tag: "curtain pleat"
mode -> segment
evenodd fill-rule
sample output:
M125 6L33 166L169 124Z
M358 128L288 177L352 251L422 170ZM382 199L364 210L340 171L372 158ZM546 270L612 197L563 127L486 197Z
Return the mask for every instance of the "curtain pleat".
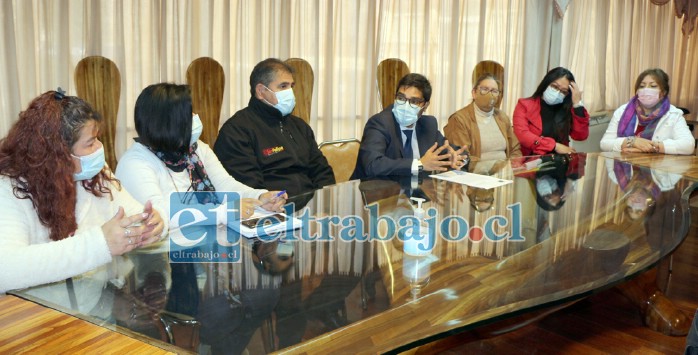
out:
M60 86L75 95L74 68L78 61L88 55L103 55L116 63L121 73L122 86L117 125L117 157L129 147L135 134L132 111L141 89L156 82L184 83L187 66L196 58L208 55L222 64L226 76L221 125L235 112L245 107L250 97L249 75L254 65L267 57L300 57L310 62L316 77L310 123L318 141L360 137L366 120L380 110L376 81L376 65L383 59L397 57L405 61L413 72L425 74L434 88L428 113L437 117L442 128L451 114L471 102L472 70L480 60L495 60L505 66L503 111L511 115L518 98L530 96L548 69L553 20L553 1L480 0L351 0L129 0L119 1L97 0L13 0L0 2L0 95L0 135L4 136L28 102L41 93ZM663 67L672 77L672 103L698 110L696 37L681 35L681 20L674 16L673 4L659 7L646 0L573 0L568 7L562 26L561 63L572 70L584 91L584 101L590 111L614 109L629 99L636 74L649 67Z
M656 7L650 0L574 0L570 5L564 18L563 27L561 58L562 65L567 67L574 73L584 92L584 103L589 111L612 110L627 102L634 94L634 86L637 76L647 68L661 68L670 75L670 100L674 106L688 107L692 111L698 110L698 98L695 94L698 90L696 48L698 40L695 36L684 36L681 31L683 21L674 16L674 3Z

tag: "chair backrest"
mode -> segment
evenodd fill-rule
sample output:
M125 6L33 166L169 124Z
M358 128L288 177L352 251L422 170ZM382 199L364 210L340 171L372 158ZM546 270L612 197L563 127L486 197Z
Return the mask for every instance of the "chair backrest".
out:
M293 90L296 98L296 105L292 113L294 115L301 118L308 123L310 122L313 90L314 86L314 73L312 68L306 60L299 58L288 58L285 62L294 69L295 73L294 76L295 86Z
M378 89L382 107L385 108L394 102L395 94L398 82L401 78L410 73L410 69L404 61L396 58L389 58L379 62L377 69L377 79Z
M489 60L485 60L478 63L473 70L472 77L472 85L474 86L476 82L477 78L486 73L494 74L500 81L501 83L500 91L503 93L505 88L504 75L504 67L500 63L493 61ZM494 107L500 108L503 97L503 94L500 94L496 103Z
M75 80L77 91L77 96L83 99L87 102L98 112L102 115L104 123L101 128L99 139L103 143L105 152L106 160L111 169L115 171L117 162L115 151L115 146L116 124L119 105L121 85L120 74L118 69L114 62L102 56L90 56L79 61L75 69Z
M203 130L200 139L209 145L213 145L218 135L219 125L225 85L225 74L221 65L215 59L208 57L202 57L194 60L189 66L186 73L187 84L190 86L192 98L192 106L193 112L198 114L203 124Z
M329 165L332 167L335 177L336 183L347 181L349 180L354 170L358 156L360 144L358 139L353 138L351 139L347 139L323 142L319 145L319 148L328 161Z
M200 333L201 323L195 319L189 316L172 312L163 311L155 316L155 324L160 332L161 340L185 349L192 351L197 351L200 341Z

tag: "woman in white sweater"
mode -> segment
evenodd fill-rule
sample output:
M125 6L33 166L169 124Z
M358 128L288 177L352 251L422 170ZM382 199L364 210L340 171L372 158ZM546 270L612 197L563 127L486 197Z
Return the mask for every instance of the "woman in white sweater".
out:
M662 69L649 69L642 72L638 77L635 84L635 94L627 104L621 106L615 111L607 129L601 140L600 145L602 151L655 153L688 155L694 153L695 141L683 117L683 112L669 103L669 77Z
M272 211L280 210L287 199L286 193L252 188L232 178L206 143L198 140L203 128L201 121L192 111L191 93L188 86L164 83L149 86L143 90L136 101L134 117L138 139L121 158L115 174L138 201L152 200L154 208L170 217L170 194L175 193L185 193L183 204L216 204L216 191L237 192L240 196L240 214L242 218L250 218L257 206ZM254 296L240 296L244 309L254 309L261 314L236 323L230 315L215 305L218 300L226 300L224 294L228 287L218 288L217 279L206 279L207 286L202 293L200 284L202 275L201 265L175 263L167 266L167 254L153 254L149 256L143 255L135 259L137 275L146 275L154 271L164 273L168 290L167 310L192 316L202 323L201 340L212 347L213 353L220 352L236 353L242 351L257 327L268 317L271 308L257 309L261 305L254 303L248 304L248 299L273 300L268 307L273 307L278 297L278 289L253 290L245 291ZM205 192L193 200L188 192ZM217 264L207 264L206 269L215 269Z
M0 292L39 285L27 292L45 300L84 312L92 312L107 281L120 278L118 256L158 240L165 226L158 212L148 203L144 206L136 201L123 189L105 164L103 146L97 138L101 117L84 101L76 97L66 96L60 89L42 94L31 102L0 145L0 249L3 253L0 263Z
M191 94L188 86L165 83L151 85L144 89L137 99L134 114L135 124L138 137L120 160L115 174L131 194L139 201L152 201L154 208L159 210L164 216L169 216L169 198L171 193L178 192L206 191L212 193L216 191L238 192L242 198L240 212L242 218L247 218L253 214L255 207L260 206L271 211L280 210L285 202L286 195L278 192L251 188L237 181L229 175L208 145L198 140L203 128L200 118L192 112Z

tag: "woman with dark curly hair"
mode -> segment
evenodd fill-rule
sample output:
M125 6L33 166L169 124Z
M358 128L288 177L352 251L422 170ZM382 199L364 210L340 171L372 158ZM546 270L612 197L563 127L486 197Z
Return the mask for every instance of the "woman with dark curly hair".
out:
M34 99L0 143L0 250L4 251L0 264L0 292L51 283L28 291L33 292L60 305L88 312L97 304L102 288L107 281L118 277L119 267L127 264L119 263L118 256L158 240L164 228L164 221L148 202L145 207L136 201L122 187L105 164L103 144L97 139L101 117L84 101L76 97L64 95L60 90L47 92Z

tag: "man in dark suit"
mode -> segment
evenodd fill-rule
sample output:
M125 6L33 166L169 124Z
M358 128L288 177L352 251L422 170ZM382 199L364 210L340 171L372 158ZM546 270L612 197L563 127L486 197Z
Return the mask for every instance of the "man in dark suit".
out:
M407 75L400 80L396 92L395 103L369 119L365 126L355 170L352 179L369 179L384 176L416 176L422 171L444 172L450 168L459 169L467 164L467 156L464 148L458 149L451 146L438 129L438 122L434 116L422 115L428 106L431 95L431 85L424 75L413 73Z

